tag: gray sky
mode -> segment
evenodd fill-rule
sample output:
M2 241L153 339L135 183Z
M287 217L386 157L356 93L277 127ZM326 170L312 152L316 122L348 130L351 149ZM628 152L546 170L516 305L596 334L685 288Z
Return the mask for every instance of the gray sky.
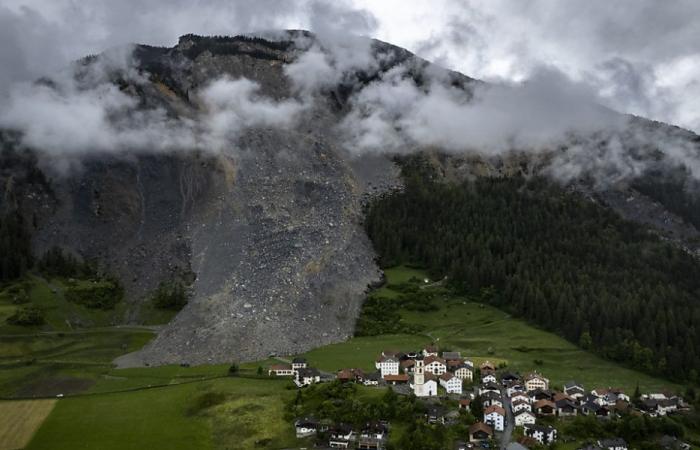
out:
M4 0L0 6L0 87L4 92L12 82L29 80L64 66L68 61L112 47L133 42L172 46L179 35L191 32L201 34L233 34L279 28L304 28L327 34L352 33L372 36L407 48L426 58L478 78L514 82L526 80L546 68L559 70L575 82L588 86L609 106L620 111L634 113L700 131L700 74L700 0L588 0L584 2L497 0L430 1L404 0L287 1L279 0L162 0L148 1Z

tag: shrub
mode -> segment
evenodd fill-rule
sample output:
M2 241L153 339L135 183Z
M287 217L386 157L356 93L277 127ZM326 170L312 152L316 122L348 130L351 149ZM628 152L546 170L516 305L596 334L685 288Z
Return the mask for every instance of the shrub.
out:
M74 282L69 285L65 292L65 297L68 301L79 304L92 309L101 309L106 310L113 309L123 296L123 289L119 283L115 280L105 280L101 281L81 282Z
M36 326L44 324L45 322L44 318L41 311L37 308L32 306L21 308L6 320L9 324L23 326Z
M189 415L195 415L211 407L216 406L225 402L226 400L226 396L224 393L216 392L207 392L197 397L191 405L187 408L186 413Z
M187 304L187 293L183 285L178 282L171 282L169 283L161 282L154 294L152 300L155 307L159 309L178 311L182 309Z

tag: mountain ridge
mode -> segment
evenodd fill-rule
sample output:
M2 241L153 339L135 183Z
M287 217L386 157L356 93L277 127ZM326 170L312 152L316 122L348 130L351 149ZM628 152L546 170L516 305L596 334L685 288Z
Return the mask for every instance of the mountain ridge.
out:
M371 72L359 71L322 90L294 127L251 126L236 136L235 151L211 152L197 150L165 152L142 149L124 154L97 153L79 156L80 169L66 175L53 172L42 158L24 161L29 174L38 169L46 178L46 183L25 181L16 186L12 168L2 176L6 197L21 198L19 208L34 221L34 252L40 254L56 244L93 261L122 278L131 304L124 322L139 323L139 309L161 281L195 278L190 302L144 351L123 360L123 364L205 363L260 359L271 353L292 354L351 337L360 306L368 287L382 280L375 254L362 227L364 202L370 197L402 185L390 153L349 155L335 127L348 111L351 96L399 64L409 65L406 75L419 87L429 71L439 71L445 84L467 91L481 82L458 73L438 68L403 49L372 39L372 47L390 55ZM204 37L184 34L173 48L137 45L132 54L145 79L135 85L116 72L111 80L144 108L162 108L167 116L194 119L204 110L195 92L218 77L253 79L263 97L281 101L296 95L284 68L305 51L290 44L249 37ZM471 157L423 147L440 160L445 179L462 179L477 176L505 176L537 170L541 156L518 162L518 157ZM685 243L700 236L694 226L689 226L675 238ZM288 36L299 36L314 40L313 34L287 32ZM622 186L608 192L626 192L630 187ZM90 57L83 64L95 63Z

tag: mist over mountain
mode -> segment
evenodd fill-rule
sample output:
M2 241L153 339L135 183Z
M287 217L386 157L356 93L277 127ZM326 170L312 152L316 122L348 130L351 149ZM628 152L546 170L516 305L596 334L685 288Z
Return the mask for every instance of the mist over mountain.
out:
M596 94L554 69L543 69L521 85L489 84L434 65L404 49L380 41L336 33L314 34L304 31L278 31L231 37L183 35L175 47L129 46L82 58L63 70L12 88L0 116L2 133L1 208L19 210L31 229L33 252L38 255L57 245L97 264L123 281L129 305L123 323L139 323L144 303L161 282L176 280L191 284L192 300L141 354L129 357L123 364L201 363L259 359L271 353L292 354L351 336L367 288L381 280L375 253L362 227L364 202L402 185L394 156L424 152L436 160L443 180L543 175L614 209L628 218L655 226L656 231L694 254L699 226L678 203L656 195L656 182L673 180L674 199L693 199L699 172L700 139L690 131L617 112L598 104Z

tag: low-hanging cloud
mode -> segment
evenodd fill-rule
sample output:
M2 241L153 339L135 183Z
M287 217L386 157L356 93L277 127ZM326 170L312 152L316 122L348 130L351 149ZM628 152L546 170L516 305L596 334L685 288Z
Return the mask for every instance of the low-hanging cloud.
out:
M53 156L78 156L93 152L122 152L137 151L156 152L198 149L208 151L223 151L233 145L237 136L247 128L272 126L283 128L291 125L306 105L295 99L277 101L261 95L259 83L243 78L235 79L225 76L215 79L192 94L199 107L193 116L174 116L161 108L141 106L139 97L129 88L119 88L113 78L118 75L132 87L150 83L147 75L136 70L128 49L120 49L102 55L88 64L80 63L48 80L20 85L11 92L7 105L0 113L0 126L21 131L24 144Z
M443 31L416 40L417 48L451 66L461 54L468 70L499 81L491 84L473 83L465 90L452 84L446 71L411 59L382 74L378 71L395 56L392 51L380 53L367 36L382 30L386 15L379 17L347 0L338 2L273 0L230 2L214 0L201 4L177 0L157 8L132 1L114 3L100 0L73 11L61 0L49 5L39 0L14 0L0 10L0 35L7 43L0 52L0 63L7 68L0 75L0 96L6 95L0 118L0 126L21 130L25 144L56 155L79 154L94 151L169 151L177 149L228 150L243 131L251 127L293 127L301 115L320 97L342 85L354 87L338 129L350 153L410 151L431 146L456 153L502 156L516 151L546 156L548 173L566 181L593 173L603 184L637 176L653 164L652 150L660 150L668 163L685 166L696 179L700 179L697 144L682 136L652 131L600 104L618 107L623 111L647 112L656 117L683 117L678 123L693 123L695 117L677 87L698 85L692 72L699 61L685 41L693 35L680 16L669 14L668 21L677 21L681 32L672 58L663 58L658 45L640 50L635 42L619 39L619 52L600 51L601 58L592 57L605 42L578 44L567 37L560 40L586 55L587 68L571 67L573 59L547 29L531 34L533 18L550 12L554 18L563 18L562 8L536 2L533 11L523 11L523 22L506 13L508 2L463 1ZM219 78L191 93L198 109L190 115L176 115L157 107L143 107L137 94L112 82L116 72L133 86L149 84L148 74L140 73L122 44L128 40L167 45L186 32L229 35L277 28L311 28L317 38L297 37L298 57L284 67L294 96L283 100L265 97L254 80ZM116 45L115 49L100 56L97 62L58 71L69 60ZM578 34L600 28L584 13L574 29ZM543 55L565 55L544 66L534 43L541 43ZM379 78L363 86L357 74L378 74ZM508 38L494 41L487 32L490 25ZM74 33L72 19L86 24L81 33ZM416 85L412 77L418 67L422 71L423 81ZM606 14L618 18L618 12L595 3ZM51 82L32 82L43 74L50 74ZM635 19L646 24L647 13ZM644 159L635 148L644 149Z

